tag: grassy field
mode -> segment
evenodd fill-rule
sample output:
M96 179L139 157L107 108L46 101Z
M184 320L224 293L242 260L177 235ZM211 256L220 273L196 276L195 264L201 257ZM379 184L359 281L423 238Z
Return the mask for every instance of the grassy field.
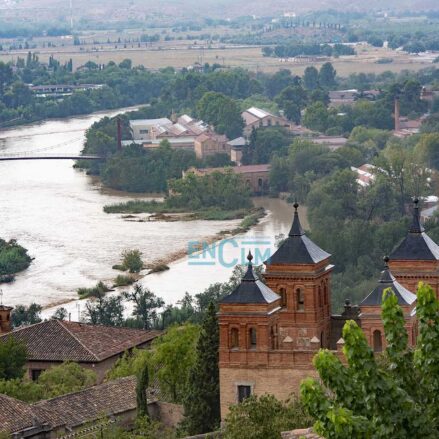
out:
M254 71L274 72L282 68L287 68L300 75L308 65L319 65L323 62L283 62L277 58L262 57L261 47L237 46L214 46L203 48L193 45L188 41L175 41L163 42L139 48L136 44L128 45L125 49L121 43L116 49L114 44L75 46L70 45L62 47L40 49L36 50L41 60L47 62L52 54L63 63L73 58L74 69L90 60L99 63L106 63L112 61L119 62L127 58L131 59L134 65L143 65L148 68L157 69L169 66L177 68L187 67L197 62L218 63L222 65L233 67L239 66ZM432 65L432 57L422 57L406 54L388 49L360 46L357 50L357 56L342 57L331 60L340 76L346 76L354 72L377 73L388 71L398 72L405 69L412 70L418 70ZM16 51L0 53L0 61L6 61L16 60L18 56L23 57L28 53L25 49ZM394 62L386 64L377 64L376 61L383 58L391 58Z

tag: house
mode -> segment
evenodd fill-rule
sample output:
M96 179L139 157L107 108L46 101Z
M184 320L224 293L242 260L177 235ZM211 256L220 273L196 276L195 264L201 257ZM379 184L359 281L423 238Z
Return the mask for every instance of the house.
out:
M243 137L239 137L234 139L227 142L227 145L230 149L230 160L234 162L238 165L242 164L241 163L243 153L244 149L247 145L247 140Z
M129 122L130 128L132 132L133 140L137 141L148 140L153 139L157 132L164 131L166 130L166 128L172 125L172 121L167 118L159 118L157 119L152 119L130 120Z
M204 159L205 157L210 156L221 153L225 154L230 155L231 147L227 142L228 140L226 136L217 134L209 131L201 134L195 139L194 146L196 157L200 159Z
M375 166L370 164L364 164L358 168L356 167L351 167L351 171L355 172L357 175L357 182L360 186L365 187L369 186L375 179L376 177L374 173Z
M337 107L343 105L352 105L358 98L358 89L351 89L349 90L341 90L329 91L330 107Z
M174 114L171 120L167 118L150 119L130 120L129 122L132 133L133 141L147 141L160 140L172 138L190 137L193 138L208 130L209 126L205 123L194 119L187 115L182 115L177 120Z
M262 127L277 126L284 127L290 130L291 124L286 118L282 117L276 116L264 110L255 107L251 107L242 113L241 115L245 123L245 126L243 131L245 137L249 137L251 134L253 129L256 129Z
M229 170L241 176L253 193L258 194L267 193L269 186L269 177L270 165L266 164L262 164L260 165L249 165L228 167L216 168L191 168L184 174L190 173L190 172L200 176L207 175L217 172L226 172Z
M415 293L419 281L428 282L438 295L439 289L439 247L425 232L420 222L418 200L415 200L411 225L406 236L384 262L383 270L374 289L358 306L352 306L347 300L344 312L340 315L332 315L331 310L331 275L334 268L331 262L331 255L316 245L302 230L296 202L293 222L287 237L265 263L264 284L259 280L253 270L251 253L246 273L233 291L222 299L219 306L220 344L219 357L221 413L222 418L226 417L230 406L253 394L260 395L267 393L285 401L292 393L298 394L300 383L304 378L318 376L311 360L320 348L330 349L341 358L344 341L341 336L344 323L349 320L355 320L362 329L373 352L381 352L386 346L383 323L381 317L382 292L389 287L394 293L403 311L409 345L414 346L417 336L416 301Z
M331 136L321 135L317 137L310 138L310 141L316 144L327 146L331 151L334 151L346 145L347 141L348 140L344 137L340 136Z
M97 433L109 422L128 427L132 426L135 420L137 412L136 395L136 379L133 375L111 381L82 390L32 404L29 404L0 394L0 433L4 432L12 434L14 438L27 438L42 439L82 437L82 435ZM160 421L168 427L175 426L182 420L182 408L178 405L162 402L150 397L148 401L148 410L152 418Z
M12 337L24 343L27 350L27 358L26 367L29 378L36 380L42 371L67 361L72 361L92 370L97 374L98 382L102 382L106 373L126 351L135 348L147 348L152 341L163 332L152 330L147 331L138 329L87 324L53 319L32 325L21 327L0 336L0 342Z

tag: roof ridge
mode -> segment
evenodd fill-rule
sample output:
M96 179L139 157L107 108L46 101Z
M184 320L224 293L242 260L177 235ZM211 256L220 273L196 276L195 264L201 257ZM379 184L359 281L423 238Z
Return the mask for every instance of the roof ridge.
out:
M86 350L90 355L96 359L96 361L100 361L100 358L89 349L82 341L78 339L78 337L63 324L64 322L65 321L58 320L57 321L68 334L69 334ZM76 323L81 324L80 322L76 322Z
M26 329L30 328L50 322L55 320L57 319L51 319L49 320L43 320L43 321L28 325L23 325L13 329L11 332L3 333L5 334L0 334L0 338L19 332Z
M30 408L36 407L40 408L40 406L47 402L62 399L69 396L86 392L88 392L98 387L102 387L107 386L113 384L117 382L128 381L128 379L133 380L131 379L136 379L135 375L128 375L130 376L121 377L111 380L100 383L80 390L74 391L61 395L47 399L43 400L37 401L31 404L27 403Z

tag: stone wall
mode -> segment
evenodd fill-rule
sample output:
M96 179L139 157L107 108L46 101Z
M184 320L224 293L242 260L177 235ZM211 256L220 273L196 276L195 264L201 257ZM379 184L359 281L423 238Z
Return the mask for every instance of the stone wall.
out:
M302 379L309 377L317 377L317 373L310 362L309 368L299 369L285 368L220 368L221 416L223 420L228 413L230 405L234 405L238 402L237 395L237 385L249 385L252 389L252 393L259 396L265 394L273 394L277 399L284 400L288 399L293 393L297 395Z

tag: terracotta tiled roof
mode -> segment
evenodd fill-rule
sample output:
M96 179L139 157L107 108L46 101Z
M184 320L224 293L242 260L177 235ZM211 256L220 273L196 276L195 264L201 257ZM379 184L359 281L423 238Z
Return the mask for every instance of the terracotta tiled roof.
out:
M132 376L118 379L77 392L65 395L36 403L31 406L37 417L47 423L53 428L64 426L72 428L100 418L104 416L116 415L136 409L136 378Z
M14 432L23 429L32 427L34 422L34 415L30 406L26 403L7 396L0 393L0 432Z
M35 361L58 361L99 362L105 359L122 353L128 349L141 345L150 341L162 333L158 331L147 331L135 329L94 325L56 320L49 320L35 325L19 328L11 333L1 336L0 341L6 337L12 336L17 339L23 341L27 348L28 359Z
M16 432L33 427L44 426L50 431L61 427L74 428L88 422L94 421L106 416L117 415L136 410L136 380L135 376L130 376L111 381L77 392L38 402L32 405L0 394L0 432Z

